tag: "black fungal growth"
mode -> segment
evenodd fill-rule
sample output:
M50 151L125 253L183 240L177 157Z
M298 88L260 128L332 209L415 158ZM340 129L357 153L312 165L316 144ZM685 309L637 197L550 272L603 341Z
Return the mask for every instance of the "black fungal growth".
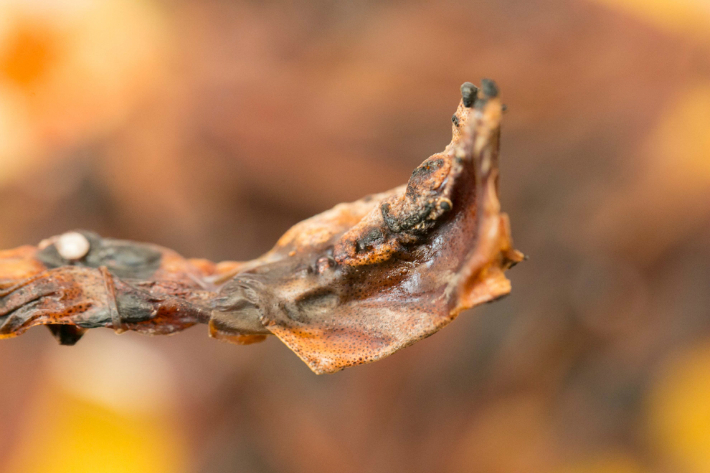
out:
M79 341L84 334L84 329L76 326L70 325L50 324L52 325L47 325L52 334L61 345L68 346L73 346Z
M499 92L498 87L495 82L489 79L482 79L482 90L486 97L490 98L494 98L498 96Z
M468 108L472 107L476 98L478 92L478 88L470 82L465 82L461 87L462 101L463 99L463 105Z
M380 242L384 239L384 235L382 234L381 230L377 229L372 229L362 238L357 241L357 248L358 252L362 252L367 250L371 248L375 244Z
M401 216L396 216L392 215L389 203L383 203L380 208L384 221L390 232L395 233L409 232L420 233L427 229L422 227L421 231L415 231L415 227L426 219L431 213L434 208L434 202L425 202L423 205Z

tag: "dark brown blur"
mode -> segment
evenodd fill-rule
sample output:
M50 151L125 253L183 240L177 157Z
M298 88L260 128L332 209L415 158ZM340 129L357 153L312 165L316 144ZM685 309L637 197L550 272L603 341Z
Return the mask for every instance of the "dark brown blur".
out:
M710 471L710 4L705 0L484 0L474 2L145 0L0 0L0 248L11 248L80 227L102 235L158 243L189 257L245 261L266 252L293 223L338 204L403 184L420 161L447 145L461 82L495 78L508 108L502 130L501 201L511 218L515 246L531 258L508 273L514 288L509 298L465 313L438 334L382 361L319 377L276 339L243 348L209 339L204 325L172 337L115 336L110 330L92 330L74 347L61 347L43 327L0 345L0 472L198 472L202 473L449 472L702 473Z

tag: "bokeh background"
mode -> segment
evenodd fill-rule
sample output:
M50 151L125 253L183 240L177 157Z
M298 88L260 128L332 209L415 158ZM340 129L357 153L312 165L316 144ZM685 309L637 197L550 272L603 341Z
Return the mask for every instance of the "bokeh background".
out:
M510 298L466 313L440 333L378 363L318 378L276 339L244 348L209 340L205 326L171 337L155 338L93 330L74 348L59 347L44 328L0 344L0 472L245 472L704 473L710 471L710 1L702 0L281 1L193 0L0 0L0 248L11 248L76 228L92 229L104 235L158 243L191 257L246 260L265 252L290 225L332 206L404 183L417 163L447 145L461 82L489 77L498 81L508 110L503 127L502 204L510 215L516 246L531 257L509 273L514 289Z

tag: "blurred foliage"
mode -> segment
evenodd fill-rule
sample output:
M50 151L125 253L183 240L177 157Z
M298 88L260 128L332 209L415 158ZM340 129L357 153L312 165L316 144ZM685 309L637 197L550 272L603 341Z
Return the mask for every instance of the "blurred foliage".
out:
M74 348L59 347L43 329L0 344L0 471L396 472L475 472L694 473L710 471L710 4L705 0L536 0L412 2L165 0L0 0L0 248L24 245L78 226L112 236L160 243L189 256L248 260L267 250L289 226L330 206L404 183L416 165L446 144L462 81L496 78L509 109L503 126L502 203L511 216L514 241L531 259L510 272L512 296L462 316L444 331L386 360L326 377L316 377L277 341L241 348L209 340L204 326L167 339L90 333Z
M35 394L27 413L27 420L14 438L17 449L6 471L20 473L69 472L74 473L87 472L176 473L186 471L185 440L178 423L172 416L173 403L169 377L170 369L158 355L135 345L131 353L123 353L123 349L128 348L103 334L90 342L87 348L94 353L89 359L81 358L70 352L63 353L51 363L51 374L43 380L41 390ZM132 364L140 365L140 370L133 369Z

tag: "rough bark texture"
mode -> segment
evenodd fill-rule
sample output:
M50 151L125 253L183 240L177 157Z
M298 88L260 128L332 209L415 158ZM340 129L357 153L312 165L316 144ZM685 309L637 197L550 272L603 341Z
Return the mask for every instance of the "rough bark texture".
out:
M61 344L74 345L89 328L110 327L117 332L131 330L149 334L170 334L199 323L209 324L210 336L242 344L261 341L268 335L276 335L317 373L335 372L343 368L380 359L439 330L463 310L508 294L511 288L503 272L524 258L512 246L507 215L501 213L498 197L498 152L502 108L494 82L484 80L481 90L469 83L462 85L462 99L452 119L453 139L444 151L427 158L414 172L406 185L347 204L342 204L291 227L270 252L253 261L213 263L204 260L186 259L172 251L158 246L103 238L90 232L79 232L89 243L85 251L68 257L77 247L66 249L64 236L49 238L36 247L26 246L0 253L0 339L16 336L36 325L46 325Z

